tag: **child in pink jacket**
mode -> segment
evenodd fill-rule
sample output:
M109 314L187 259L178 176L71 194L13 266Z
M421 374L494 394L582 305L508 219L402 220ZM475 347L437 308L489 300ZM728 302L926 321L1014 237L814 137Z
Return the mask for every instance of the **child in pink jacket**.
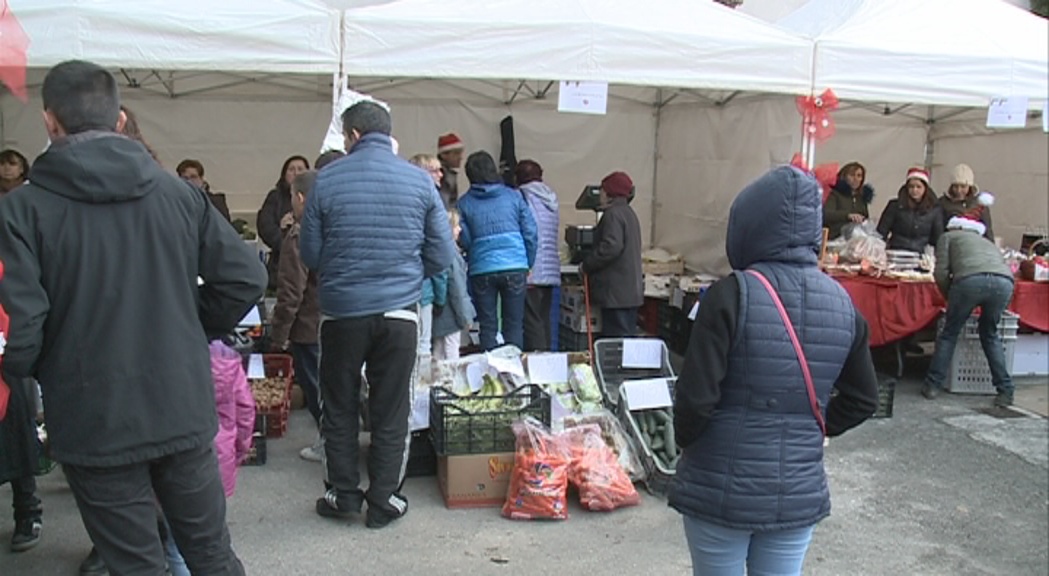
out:
M244 372L240 354L220 341L214 341L210 345L212 375L214 380L217 412L219 421L219 428L214 441L226 496L230 497L234 492L236 483L237 467L247 456L251 447L255 421L255 402Z

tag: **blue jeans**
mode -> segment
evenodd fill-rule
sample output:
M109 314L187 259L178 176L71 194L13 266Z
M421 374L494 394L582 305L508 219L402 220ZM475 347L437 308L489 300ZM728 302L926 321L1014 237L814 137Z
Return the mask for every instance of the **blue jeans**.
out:
M745 565L749 576L779 576L800 575L815 526L767 532L755 532L728 528L684 515L685 534L692 558L694 576L743 576Z
M988 274L977 274L952 282L947 300L948 304L943 329L937 338L935 349L924 383L934 388L942 388L953 356L958 338L973 310L978 306L982 308L978 326L980 342L988 363L994 385L998 392L1012 393L1014 388L1006 363L1003 343L998 332L998 324L1012 296L1014 286L1012 280L1003 276Z
M319 427L321 411L320 406L319 372L320 352L318 344L300 344L292 342L290 346L294 363L295 380L303 392L307 409Z
M480 328L480 343L484 350L491 350L497 347L497 336L500 331L497 309L498 303L501 298L502 326L502 333L505 344L512 344L524 350L524 312L527 287L526 282L526 271L500 272L470 277L470 286Z
M165 517L161 516L164 526L165 537L163 543L168 570L170 576L192 576L172 536L170 527Z

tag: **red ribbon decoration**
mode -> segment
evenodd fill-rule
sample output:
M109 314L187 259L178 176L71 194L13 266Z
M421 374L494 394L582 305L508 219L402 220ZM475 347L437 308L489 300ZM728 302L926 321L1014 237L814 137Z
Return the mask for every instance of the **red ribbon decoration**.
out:
M829 112L837 109L839 105L839 100L832 90L828 88L820 96L799 96L796 100L796 106L803 119L804 130L817 142L822 142L833 136L835 132L835 124Z
M11 92L15 96L23 102L27 101L26 79L27 53L30 41L24 30L8 5L7 0L0 0L0 80Z
M813 170L809 169L805 161L800 153L795 153L791 161L791 165L800 169L813 175L821 187L823 195L822 200L825 203L833 187L837 182L837 178L839 167L839 163L830 163L817 165Z

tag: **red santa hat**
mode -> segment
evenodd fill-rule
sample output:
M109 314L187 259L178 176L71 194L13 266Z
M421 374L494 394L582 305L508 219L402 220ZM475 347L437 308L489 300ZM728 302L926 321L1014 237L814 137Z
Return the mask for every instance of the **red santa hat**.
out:
M438 154L450 151L464 149L464 144L460 137L454 133L446 133L448 134L441 135L438 140Z
M977 195L977 205L962 213L948 220L947 229L969 230L976 232L981 236L985 234L986 230L986 226L982 221L982 213L985 207L992 205L994 201L993 195L988 192L982 192Z
M917 179L923 181L927 187L931 184L929 172L920 166L914 166L909 169L905 178L905 182L911 179Z

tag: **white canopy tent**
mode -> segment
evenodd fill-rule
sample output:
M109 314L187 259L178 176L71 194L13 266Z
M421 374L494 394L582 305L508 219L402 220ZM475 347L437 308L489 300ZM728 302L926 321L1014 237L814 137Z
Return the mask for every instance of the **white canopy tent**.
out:
M633 176L640 192L635 203L647 238L683 253L696 269L723 271L723 238L728 205L742 186L775 163L787 161L800 144L799 121L791 94L808 93L812 86L812 42L716 4L701 0L655 0L640 4L621 1L469 0L452 4L435 0L284 0L171 6L148 0L130 7L111 1L8 0L30 36L31 84L38 85L45 68L70 57L88 58L120 70L125 101L137 112L144 133L169 168L186 156L203 160L212 186L228 193L235 214L251 216L273 183L282 160L295 152L313 158L330 119L332 75L341 65L353 87L390 103L402 155L434 151L437 134L456 130L471 149L499 150L498 120L511 113L516 121L517 158L535 158L543 164L548 182L561 192L563 223L593 222L593 214L578 213L571 207L581 187L622 168ZM906 165L921 161L931 129L913 109L876 117L863 108L884 106L878 100L835 113L839 134L819 151L820 159L864 160L880 193L876 205L891 196ZM4 96L0 120L4 146L18 147L31 157L45 142L33 89L28 106ZM596 116L556 113L556 80L611 80L608 115ZM1034 138L1034 148L1025 143L996 191L1015 190L1035 199L1046 184L1045 138ZM997 141L966 124L958 124L956 142L982 142L956 153L973 164L982 185L988 172L977 160L997 158ZM1013 227L1043 224L1045 209L1018 213ZM954 155L938 143L937 156L946 160ZM53 40L67 43L67 50L43 46ZM110 45L109 35L129 38Z

